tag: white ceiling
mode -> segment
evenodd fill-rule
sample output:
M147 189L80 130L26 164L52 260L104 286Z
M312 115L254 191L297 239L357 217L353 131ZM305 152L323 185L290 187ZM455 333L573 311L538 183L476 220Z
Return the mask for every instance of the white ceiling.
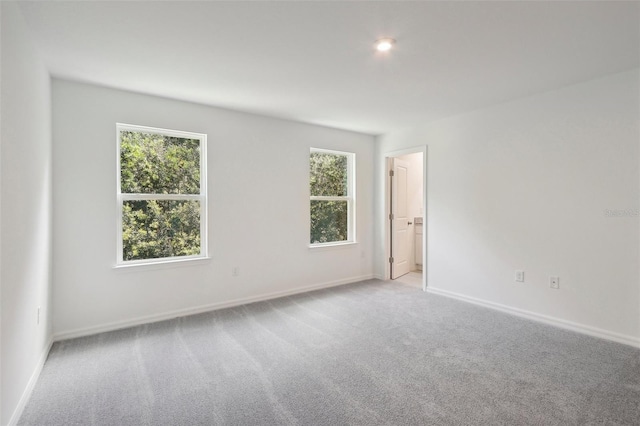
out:
M374 134L419 124L640 66L640 2L380 2L266 2L189 2L175 1L153 2L27 2L21 2L21 8L53 76L151 94ZM383 35L397 39L396 49L386 55L375 52L372 43Z

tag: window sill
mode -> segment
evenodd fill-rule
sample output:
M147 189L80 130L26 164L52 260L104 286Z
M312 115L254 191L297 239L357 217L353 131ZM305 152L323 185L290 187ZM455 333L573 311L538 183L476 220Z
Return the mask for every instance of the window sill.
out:
M166 269L170 268L191 266L198 264L207 263L211 261L212 257L196 257L198 258L177 259L165 260L152 262L125 264L118 264L111 267L115 270L122 271L134 271L147 270Z
M348 248L348 247L358 245L358 242L354 241L348 241L346 242L327 243L317 244L311 244L308 246L311 251L321 251L329 249Z

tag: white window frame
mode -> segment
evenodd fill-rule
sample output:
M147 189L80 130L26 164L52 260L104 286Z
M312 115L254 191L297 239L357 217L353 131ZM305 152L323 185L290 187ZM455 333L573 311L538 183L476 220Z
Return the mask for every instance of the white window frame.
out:
M207 135L205 134L120 123L116 123L116 140L117 144L116 153L117 199L117 240L116 267L143 265L178 262L208 258L207 219ZM128 131L159 134L172 137L200 140L200 194L134 194L121 192L121 165L120 156L122 131ZM131 200L181 200L190 201L195 200L200 201L200 253L196 255L134 260L123 260L123 227L122 218L124 202Z
M337 246L356 243L356 154L352 152L339 151L310 147L309 162L311 154L315 152L329 154L347 156L347 196L310 196L310 201L318 200L321 201L347 201L347 233L348 237L346 241L339 241L319 243L309 243L310 248ZM309 211L309 232L306 234L310 235L311 219ZM310 170L310 164L307 170Z

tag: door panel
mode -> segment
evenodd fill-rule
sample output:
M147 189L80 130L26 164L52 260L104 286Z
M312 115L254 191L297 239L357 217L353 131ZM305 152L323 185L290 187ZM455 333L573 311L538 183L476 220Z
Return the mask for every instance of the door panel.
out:
M391 204L393 217L392 224L392 242L391 246L392 250L393 263L391 269L391 280L406 274L410 271L409 254L409 231L408 204L407 200L408 192L407 186L408 174L408 162L393 157L393 167L394 175L392 181L392 196Z

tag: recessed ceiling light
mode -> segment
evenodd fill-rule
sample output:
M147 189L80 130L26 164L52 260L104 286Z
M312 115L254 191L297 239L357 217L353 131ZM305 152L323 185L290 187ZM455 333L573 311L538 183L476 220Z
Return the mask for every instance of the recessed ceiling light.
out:
M381 52L385 52L391 50L393 46L394 46L396 41L394 39L390 38L381 38L383 39L378 39L375 44L376 49Z

